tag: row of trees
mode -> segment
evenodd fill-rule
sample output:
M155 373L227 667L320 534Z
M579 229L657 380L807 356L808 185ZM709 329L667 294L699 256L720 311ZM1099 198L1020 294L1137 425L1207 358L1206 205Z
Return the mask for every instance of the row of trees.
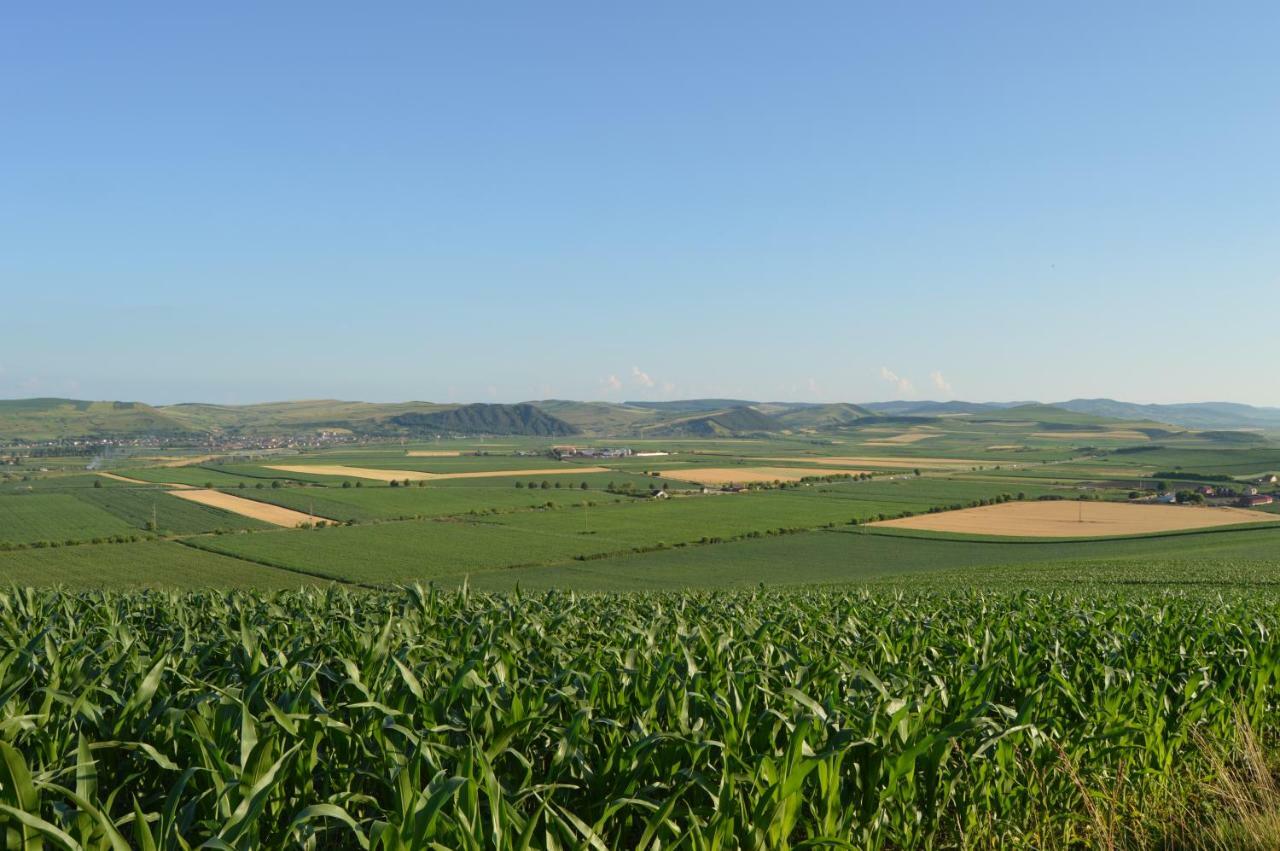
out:
M544 490L553 488L558 489L565 487L561 481L556 481L553 486L548 480L544 480L539 484L533 481L529 481L527 485L523 482L517 480L514 484L514 488L521 489L526 487L529 489L542 489ZM585 491L589 489L589 485L586 481L582 481L579 486L581 490ZM572 489L573 485L571 484L567 487Z

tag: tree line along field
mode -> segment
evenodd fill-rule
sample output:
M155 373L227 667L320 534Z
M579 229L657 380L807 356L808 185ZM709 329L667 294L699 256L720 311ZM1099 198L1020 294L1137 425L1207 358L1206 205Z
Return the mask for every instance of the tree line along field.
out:
M603 495L598 491L583 491L576 477L564 487L533 488L495 485L466 487L366 487L362 488L312 487L270 489L243 494L247 497L341 521L354 520L362 522L406 518L453 516L471 513L541 509L549 505L566 508L590 499L624 500L623 496Z
M1270 770L1238 758L1277 732L1274 703L1280 668L1276 598L1086 594L815 590L614 595L441 593L416 586L393 592L131 593L30 591L0 593L0 617L13 647L0 675L9 717L40 720L11 726L0 745L5 825L11 846L79 848L669 848L1245 848L1250 837L1251 772Z

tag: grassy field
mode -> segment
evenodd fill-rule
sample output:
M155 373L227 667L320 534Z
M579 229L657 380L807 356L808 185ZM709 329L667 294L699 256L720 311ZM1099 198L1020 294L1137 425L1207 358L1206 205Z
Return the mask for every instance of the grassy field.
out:
M85 474L47 474L0 483L0 496L61 497L47 508L0 515L0 541L22 528L35 540L80 540L149 528L153 508L161 535L188 537L188 544L242 560L353 583L379 585L423 579L454 583L471 574L479 587L652 588L739 586L767 583L870 581L925 569L931 572L1073 560L1052 546L1011 559L998 547L969 549L979 541L843 538L793 533L972 505L997 498L1101 496L1120 500L1160 466L1194 465L1209 475L1267 465L1277 450L1247 444L1232 448L1195 446L1186 434L1160 433L1161 444L1129 430L1139 451L1091 450L1083 454L1067 440L1037 436L1045 428L1090 439L1103 433L1073 419L1050 425L1016 416L1008 420L946 422L929 427L880 421L821 440L803 438L627 441L633 448L670 452L665 456L607 459L610 472L562 476L513 476L437 480L420 487L271 470L264 464L331 465L446 473L565 467L541 454L554 440L489 441L476 456L477 441L381 444L182 467L130 467L117 471L137 480L218 487L238 496L362 525L317 531L267 531L264 523L173 498L157 487L134 486ZM660 473L692 466L757 467L767 458L798 458L797 464L821 466L825 457L901 458L905 470L912 458L963 458L969 466L929 471L922 477L885 473L865 481L838 481L757 493L650 501L605 493L606 486L630 485L637 495L663 485L678 495L698 488ZM444 450L464 452L458 456L411 456L409 450ZM1136 545L1154 557L1173 556L1155 543ZM253 534L210 536L206 533L233 530ZM916 442L886 443L904 434ZM597 446L624 445L597 439Z
M110 471L121 476L148 482L185 484L196 487L235 488L243 484L251 488L261 484L268 486L272 480L290 481L291 477L283 473L273 472L257 466L241 466L236 469L249 471L247 475L230 473L231 467L184 466L180 467L151 467L114 469Z
M684 588L747 588L759 585L872 584L911 588L926 586L941 589L964 587L1003 591L1046 585L1067 590L1103 585L1220 589L1272 586L1280 581L1280 529L1259 529L1185 534L1160 538L1067 542L962 541L884 534L865 528L828 530L626 555L591 561L472 573L468 580L474 587L487 590L570 588L592 591L669 590Z
M25 480L21 477L4 479L0 479L0 496L45 492L76 492L89 489L132 487L137 486L124 482L102 477L92 473L75 473L71 474L45 474L30 476Z
M653 549L849 524L950 503L954 500L995 493L976 484L920 478L891 483L856 483L746 494L621 502L463 518L449 522L411 521L297 533L292 532L202 539L193 544L238 557L360 583L383 583L454 578L480 570L543 565ZM355 505L427 505L434 497L430 488L376 489L365 495L354 488L335 492ZM270 490L271 496L290 495L294 507L304 511L311 504L313 488ZM869 486L864 499L856 498L863 486Z
M201 539L196 545L244 558L361 583L399 582L453 576L488 568L542 564L715 538L724 538L797 526L809 527L847 521L861 511L868 514L874 506L858 506L839 501L818 503L786 493L765 493L679 500L613 503L596 507L513 513L463 521L414 521L320 530L309 533L287 532Z
M242 491L237 490L232 493L302 511L342 520L370 521L375 520L458 515L476 512L527 510L546 507L548 503L563 508L579 504L585 500L615 501L627 498L590 490L583 491L575 487L529 489L524 487L483 485L447 487L432 483L425 487L404 487L392 488L382 485L361 488L319 487L303 487Z
M118 517L69 493L41 492L27 495L0 496L0 542L19 543L79 541L135 532L136 529Z
M1280 472L1280 449L1267 447L1231 449L1227 448L1182 448L1158 447L1136 451L1122 451L1097 460L1099 464L1122 466L1137 464L1160 471L1184 472L1190 474L1247 476L1270 472Z
M107 544L0 552L0 581L7 585L51 586L62 585L74 588L215 588L288 589L313 584L319 581L305 575L277 570L166 541L144 541L135 543Z

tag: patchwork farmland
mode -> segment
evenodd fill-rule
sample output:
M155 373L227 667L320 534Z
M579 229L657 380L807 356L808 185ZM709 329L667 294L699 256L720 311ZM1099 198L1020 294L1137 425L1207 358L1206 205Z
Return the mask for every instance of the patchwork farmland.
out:
M939 419L902 428L877 421L750 437L608 436L565 442L535 436L379 441L287 452L129 455L92 471L71 459L46 458L0 474L0 576L25 590L0 597L0 615L38 612L71 647L101 610L160 639L181 619L194 655L139 642L114 695L149 689L151 709L107 704L119 730L91 729L59 707L49 711L53 730L77 729L87 748L36 748L27 733L5 759L42 779L96 766L97 787L83 786L69 808L40 802L43 822L70 831L83 804L172 845L234 835L236 818L212 806L202 773L175 787L156 773L200 766L215 727L179 720L211 712L228 743L278 767L248 844L372 847L393 829L407 847L458 847L483 822L481 847L534 832L561 847L629 847L718 830L733 843L780 848L831 834L854 846L886 849L965 842L1097 845L1100 806L1144 843L1221 833L1214 806L1184 831L1172 817L1222 762L1216 754L1280 734L1270 634L1280 594L1280 517L1261 501L1280 454L1267 443L1091 422L1075 414L1060 421ZM317 764L298 745L309 710L295 700L300 646L317 656L329 719L360 733L361 749ZM352 778L403 776L404 757L371 748L397 723L443 755L415 788L439 813L429 824L403 820L386 783ZM574 711L602 721L573 735L585 769L627 778L626 807L558 772L545 742L567 736ZM574 709L532 685L550 674L558 694L591 692L577 672L586 657L665 684L662 698L632 678ZM708 772L740 802L728 811L696 789L659 784L653 761ZM236 699L255 674L206 663L231 652L292 662L265 680L267 703ZM1041 771L1003 808L976 792L1000 785L989 760L999 756ZM776 793L780 764L795 773L785 826L747 806ZM652 747L627 732L645 727L684 745L620 764L618 748ZM735 770L712 764L695 731L738 738ZM464 737L438 718L500 712L506 732L476 730ZM738 687L748 674L759 687L730 718L705 689ZM1156 710L1162 720L1117 750L1106 743ZM1132 676L1122 681L1081 660L1118 654ZM814 810L835 783L864 803ZM39 671L61 663L28 640L23 665ZM177 800L194 815L186 828L164 821L165 800ZM508 676L524 709L489 703ZM525 781L534 775L551 784L547 806L535 805ZM37 712L37 693L14 681L23 716ZM1122 797L1101 798L1120 771L1130 778ZM484 639L471 626L493 617L504 625ZM281 611L302 643L286 650ZM55 800L60 784L41 779L41 801ZM1191 698L1165 704L1169 681ZM942 785L909 786L908 778L947 777ZM142 815L117 803L126 788ZM1064 618L1071 618L1069 653L1063 656ZM1066 754L1074 774L1054 774ZM483 788L492 803L470 810ZM680 430L699 419L682 411Z

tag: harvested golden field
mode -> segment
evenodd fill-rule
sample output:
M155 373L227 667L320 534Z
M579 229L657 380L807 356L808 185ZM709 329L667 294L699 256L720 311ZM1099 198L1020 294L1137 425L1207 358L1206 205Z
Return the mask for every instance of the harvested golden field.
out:
M773 467L747 467L701 468L661 471L663 478L673 479L709 485L742 484L779 481L792 482L806 477L830 475L855 475L864 471L844 469Z
M406 452L406 455L410 457L458 457L462 455L461 451L455 450L411 450Z
M203 455L201 456L194 456L167 458L162 460L157 466L166 467L179 467L191 465L198 465L221 458L221 455Z
M352 467L341 465L308 465L280 466L268 465L267 468L285 472L369 479L388 482L405 480L422 481L453 479L509 477L558 475L609 472L610 468L595 466L564 466L552 468L441 473Z
M566 475L588 473L613 472L610 468L598 466L570 466L554 468L488 471L464 472L433 475L437 479L458 479L504 477L510 477L554 475Z
M1098 537L1146 534L1254 523L1280 521L1280 517L1246 509L1088 501L1060 500L1014 502L878 522L869 525L929 531L1016 537Z
M292 528L306 522L314 523L318 521L333 522L328 518L315 516L278 506L236 496L215 490L189 488L172 492L173 496L276 525Z
M435 479L438 475L419 471L387 470L354 467L342 465L266 465L266 469L270 469L286 472L343 477L361 478L387 482L394 480L401 481L408 479L413 481Z
M98 471L97 475L114 480L134 484L165 487L181 490L192 489L192 486L178 483L160 483L131 478L108 472Z
M979 466L989 466L1004 462L984 460L889 456L847 457L791 456L793 457L767 457L759 460L792 463L806 463L841 466L856 466L881 469L888 468L914 468L946 470Z
M1076 440L1089 440L1093 439L1150 441L1150 436L1135 430L1118 429L1105 431L1081 431L1077 432L1069 431L1039 432L1032 435L1033 437L1045 439Z
M873 446L890 446L912 444L920 441L939 436L939 433L921 432L909 432L895 435L891 437L882 438L878 438L874 440L864 441L862 445Z

